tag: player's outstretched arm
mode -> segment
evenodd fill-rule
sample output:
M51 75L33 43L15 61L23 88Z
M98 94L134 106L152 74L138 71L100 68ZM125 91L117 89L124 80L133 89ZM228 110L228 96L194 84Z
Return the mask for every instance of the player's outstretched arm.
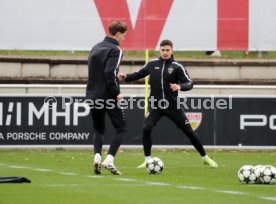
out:
M148 62L146 65L136 72L135 72L131 74L127 74L125 80L126 81L134 81L145 77L149 75L150 64Z

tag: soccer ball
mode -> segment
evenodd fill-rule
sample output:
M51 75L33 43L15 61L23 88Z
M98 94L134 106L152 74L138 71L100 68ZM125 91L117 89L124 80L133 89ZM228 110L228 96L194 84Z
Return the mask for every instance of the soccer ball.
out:
M164 164L162 160L161 159L157 157L152 157L154 158L149 159L146 164L147 171L151 174L160 174L164 168Z
M270 165L265 165L260 168L260 183L265 184L275 184L276 182L276 168Z
M254 167L250 165L245 165L241 167L238 172L238 178L241 183L254 184L258 181L259 177L259 174L256 172Z
M256 182L256 184L260 184L261 183L260 178L260 171L263 166L264 165L257 165L255 166L254 167L254 172L255 174L258 178Z

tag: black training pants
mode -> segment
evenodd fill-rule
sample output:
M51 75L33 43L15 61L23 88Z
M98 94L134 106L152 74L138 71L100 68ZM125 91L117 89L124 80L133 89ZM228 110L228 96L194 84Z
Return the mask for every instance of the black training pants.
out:
M101 154L103 142L103 136L105 132L105 117L106 113L107 113L115 129L115 133L111 141L110 147L108 153L114 156L115 156L121 144L124 134L125 136L126 130L126 123L123 109L122 109L117 106L113 107L115 108L106 108L106 107L99 109L91 108L90 112L93 121L95 132L93 139L94 143L94 154L99 153Z
M179 128L180 128L189 139L193 145L200 154L200 155L205 157L206 153L199 139L193 130L183 110L181 109L162 109L158 108L156 109L151 109L149 113L149 116L145 119L144 123L143 132L143 142L144 152L145 156L150 156L151 154L151 149L152 145L151 134L153 128L156 124L161 118L162 116L166 116L172 120L177 126Z

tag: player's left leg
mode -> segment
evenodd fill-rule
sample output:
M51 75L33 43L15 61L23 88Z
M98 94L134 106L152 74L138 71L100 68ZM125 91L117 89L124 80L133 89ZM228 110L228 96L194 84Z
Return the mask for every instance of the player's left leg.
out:
M117 106L113 109L111 109L107 110L107 113L109 116L113 126L115 129L115 134L111 141L110 147L108 153L109 154L113 155L115 157L116 154L121 144L123 138L126 133L126 123L124 110Z
M192 128L188 119L185 114L184 110L180 109L168 109L167 111L166 109L166 114L177 126L179 128L184 132L184 134L188 137L192 144L194 146L201 156L205 164L207 164L212 167L215 168L219 167L218 166L217 163L207 156L206 152L201 142L196 134Z

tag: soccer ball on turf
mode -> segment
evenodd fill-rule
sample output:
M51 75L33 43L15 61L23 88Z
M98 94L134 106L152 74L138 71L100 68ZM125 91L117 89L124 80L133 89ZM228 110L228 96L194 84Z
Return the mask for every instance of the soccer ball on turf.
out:
M261 183L260 178L260 169L264 166L262 165L257 165L255 166L254 167L254 172L255 174L258 178L256 182L256 184L260 184Z
M270 165L265 165L260 168L260 183L265 184L275 184L276 182L276 168Z
M147 171L151 174L160 174L164 168L164 164L162 160L161 159L157 157L152 157L154 158L149 159L146 164Z
M258 181L259 177L259 174L256 172L254 167L250 165L245 165L241 167L238 172L238 178L241 183L254 184Z

